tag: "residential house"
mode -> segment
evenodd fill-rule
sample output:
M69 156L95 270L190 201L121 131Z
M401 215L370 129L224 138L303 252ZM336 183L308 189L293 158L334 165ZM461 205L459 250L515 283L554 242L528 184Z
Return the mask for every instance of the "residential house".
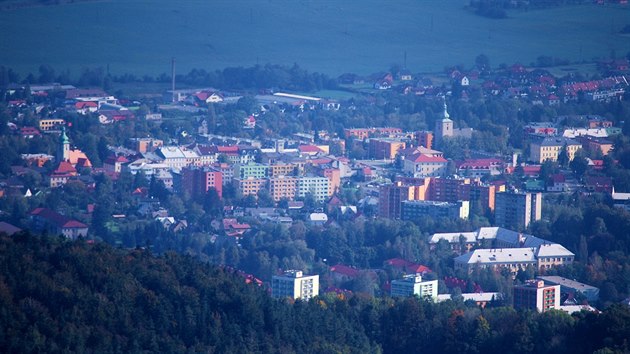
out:
M37 208L29 213L31 219L34 224L34 228L41 231L46 231L52 234L61 235L74 240L80 237L86 237L88 232L88 226L76 220L67 217L47 208Z

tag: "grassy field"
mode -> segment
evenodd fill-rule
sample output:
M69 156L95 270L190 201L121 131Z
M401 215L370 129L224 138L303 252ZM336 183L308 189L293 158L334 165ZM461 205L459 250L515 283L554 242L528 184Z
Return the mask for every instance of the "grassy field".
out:
M523 12L512 12L509 19L493 20L476 16L463 9L469 0L257 0L151 0L110 0L11 10L0 12L0 63L22 72L36 72L41 63L51 64L57 71L69 70L74 77L85 67L108 67L112 73L158 74L170 71L170 58L176 56L178 73L183 73L193 68L218 69L230 66L246 66L258 63L297 64L306 69L336 75L346 72L365 74L386 70L393 64L402 65L407 52L407 67L416 73L442 70L446 65L461 64L471 65L480 52L488 55L493 66L517 61L528 64L543 54L577 61L607 56L613 51L624 56L630 49L630 40L616 33L630 21L630 8L589 5Z

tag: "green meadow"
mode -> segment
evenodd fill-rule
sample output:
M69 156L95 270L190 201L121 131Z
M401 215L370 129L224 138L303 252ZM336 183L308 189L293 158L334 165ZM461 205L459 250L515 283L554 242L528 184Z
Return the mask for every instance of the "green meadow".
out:
M468 0L170 0L111 0L19 9L0 12L0 65L9 66L21 73L36 72L40 64L49 64L58 71L69 70L74 77L84 68L102 67L115 74L127 73L156 75L170 72L171 57L175 57L178 74L197 67L209 70L269 63L291 65L296 62L305 69L335 76L345 72L364 74L387 70L393 64L403 65L406 52L407 67L414 72L433 72L455 64L471 65L478 54L487 54L493 66L516 62L533 63L539 55L545 55L579 61L608 56L613 52L620 56L630 52L630 37L619 36L618 31L630 22L630 7L586 5L540 10L509 12L509 19L495 20L479 17L465 10Z

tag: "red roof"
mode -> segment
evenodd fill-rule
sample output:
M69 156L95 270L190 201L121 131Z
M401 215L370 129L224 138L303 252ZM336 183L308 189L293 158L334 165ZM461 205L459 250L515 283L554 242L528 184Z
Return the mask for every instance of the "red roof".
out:
M402 259L398 258L394 258L385 261L385 264L412 273L424 273L431 272L431 269L423 265L418 264Z
M431 156L423 154L415 154L410 156L410 158L412 162L421 163L447 163L448 161L444 158L440 156Z
M472 159L466 160L458 167L461 169L473 169L490 168L490 167L499 165L503 162L499 159L494 159L491 158L487 159Z
M360 271L356 269L345 265L339 264L330 268L330 271L333 272L346 276L353 278L358 276L359 272Z
M313 153L322 152L322 150L316 146L312 145L301 145L297 147L300 152L310 153Z
M61 161L58 166L53 172L53 174L64 174L77 173L77 170L73 167L71 163L67 161Z
M87 228L87 225L75 220L71 219L52 210L47 208L36 208L29 214L32 216L37 216L44 219L48 222L60 228Z
M97 103L89 101L85 102L78 102L75 104L75 108L80 109L82 109L88 107L98 107Z

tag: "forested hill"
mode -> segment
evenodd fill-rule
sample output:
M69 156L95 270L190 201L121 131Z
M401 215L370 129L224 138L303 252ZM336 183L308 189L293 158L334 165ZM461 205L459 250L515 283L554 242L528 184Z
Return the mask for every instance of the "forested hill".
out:
M243 278L221 268L207 265L188 257L171 254L157 256L143 250L127 251L114 249L104 244L90 244L21 233L10 237L0 235L0 353L32 352L110 352L309 353L573 353L630 353L630 308L625 305L612 305L602 313L581 313L571 316L559 311L551 311L541 314L504 307L481 309L474 304L452 301L436 304L416 298L398 299L351 296L348 300L326 295L309 302L288 303L274 300L261 288L244 282Z
M243 278L217 267L207 266L191 258L174 255L156 257L143 250L125 251L114 249L104 244L89 245L83 242L69 242L62 240L21 234L12 238L0 235L0 353L31 352L134 352L143 351L168 353L179 352L207 352L226 353L277 352L290 353L329 352L368 353L376 351L358 323L353 323L316 302L289 304L271 299L263 289L245 283Z

